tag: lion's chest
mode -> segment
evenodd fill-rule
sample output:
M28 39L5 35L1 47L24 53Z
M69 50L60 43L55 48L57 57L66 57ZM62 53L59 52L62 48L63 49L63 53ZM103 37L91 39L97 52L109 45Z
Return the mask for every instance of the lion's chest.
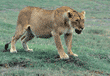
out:
M59 27L61 28L58 28L59 33L64 33L62 34L68 33L72 33L73 31L72 27L71 29L67 28Z

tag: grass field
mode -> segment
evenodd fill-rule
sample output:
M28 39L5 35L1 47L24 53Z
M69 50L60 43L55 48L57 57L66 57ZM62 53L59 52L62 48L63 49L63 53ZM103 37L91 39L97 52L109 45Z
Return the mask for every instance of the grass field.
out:
M110 1L108 0L58 0L11 0L2 0L0 3L0 76L110 76L110 9L109 4L110 6ZM76 33L73 34L72 49L73 52L79 55L78 57L72 57L71 56L69 60L59 60L57 54L58 56L57 50L55 46L54 40L53 38L47 39L40 39L34 38L33 40L29 41L28 45L35 51L31 53L25 52L21 44L20 40L17 42L16 47L18 51L18 53L10 54L12 53L7 52L3 52L5 43L12 39L11 38L14 34L18 15L20 10L27 6L32 6L41 7L45 9L55 9L61 6L68 6L80 12L83 10L87 11L86 12L86 16L85 29L81 35L77 35ZM67 49L64 41L63 34L61 37L63 46L65 50L66 54L67 53Z

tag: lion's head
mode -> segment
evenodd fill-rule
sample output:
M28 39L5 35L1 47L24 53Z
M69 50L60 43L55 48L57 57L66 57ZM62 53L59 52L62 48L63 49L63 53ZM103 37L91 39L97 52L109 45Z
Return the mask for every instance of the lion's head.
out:
M81 33L84 28L84 21L85 15L85 11L83 11L80 13L76 11L71 11L73 12L68 11L67 15L68 13L69 23L70 27L75 28L75 32L78 34L82 34Z

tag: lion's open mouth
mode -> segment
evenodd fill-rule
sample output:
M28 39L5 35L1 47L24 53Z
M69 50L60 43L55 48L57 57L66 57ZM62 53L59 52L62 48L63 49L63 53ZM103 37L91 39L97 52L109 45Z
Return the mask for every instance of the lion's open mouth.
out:
M77 34L81 34L82 30L79 30L75 29L75 31Z

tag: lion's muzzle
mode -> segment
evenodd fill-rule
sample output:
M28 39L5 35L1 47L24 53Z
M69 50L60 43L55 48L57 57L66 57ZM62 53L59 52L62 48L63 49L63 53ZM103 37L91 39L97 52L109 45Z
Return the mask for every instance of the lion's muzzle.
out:
M75 31L77 34L81 34L82 30L75 29Z

